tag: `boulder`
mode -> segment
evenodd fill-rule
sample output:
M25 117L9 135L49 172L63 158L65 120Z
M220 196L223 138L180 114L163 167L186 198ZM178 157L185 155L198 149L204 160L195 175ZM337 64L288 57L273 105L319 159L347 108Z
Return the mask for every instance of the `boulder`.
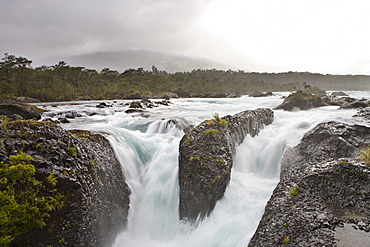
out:
M287 111L300 110L307 110L315 107L319 107L323 105L321 97L317 95L313 94L309 92L299 90L296 92L291 94L286 98L284 99L283 103L276 107L275 109L282 109Z
M155 106L152 101L147 98L143 98L140 102L146 107L148 108L152 108L155 107Z
M255 110L248 110L232 116L228 115L220 119L216 114L214 119L205 121L186 134L181 140L179 150L179 169L180 201L179 208L180 218L195 221L199 216L202 218L210 214L216 204L223 196L230 179L230 175L233 162L233 156L235 152L235 146L239 145L244 139L247 134L253 136L257 135L264 126L273 122L273 113L271 109L262 108Z
M19 115L20 116L24 119L32 119L37 120L41 119L42 112L46 112L44 110L32 105L24 103L20 103L10 102L8 103L4 103L0 104L0 115L4 115L8 117L10 117L15 114Z
M257 229L248 246L279 246L283 245L296 246L336 246L337 241L345 241L345 234L338 234L345 224L354 225L358 230L361 225L363 231L358 231L358 238L352 239L351 246L360 246L361 241L368 238L370 227L370 210L368 201L370 197L370 168L356 159L360 148L370 144L370 127L358 125L349 125L337 122L329 122L320 124L306 134L298 145L289 149L284 153L281 163L281 171L280 180L266 206L264 213Z
M370 106L369 103L369 101L365 100L357 100L352 102L351 102L347 104L342 105L341 108L344 109L348 109L361 108L365 108Z
M251 92L253 93L248 93L248 96L251 97L264 97L271 96L274 94L271 92Z
M355 117L359 117L363 118L367 120L370 120L370 107L366 107L368 108L363 108L358 111L356 115L353 116Z
M106 104L105 102L102 102L98 105L96 105L96 108L103 108L112 107L113 105Z
M140 101L132 101L130 104L129 108L143 108L143 106L142 106Z
M112 244L117 234L126 227L129 202L130 189L127 185L120 165L107 139L101 135L86 131L67 131L50 122L22 121L5 122L0 130L0 137L2 141L0 147L0 159L8 164L10 155L16 155L22 152L33 157L32 163L37 171L35 176L43 180L52 173L57 180L56 191L64 196L63 206L59 210L49 211L50 217L45 219L45 226L41 228L36 228L16 237L12 244L16 246L108 246Z
M141 113L145 111L142 109L135 108L131 108L129 109L128 109L124 112L129 114L134 113Z
M55 118L71 118L82 117L83 115L77 111L75 110L67 110L65 111L61 111L49 112L43 113L44 117Z
M349 95L341 91L337 91L339 92L332 92L331 94L332 98L333 96L336 97L340 97L347 96Z

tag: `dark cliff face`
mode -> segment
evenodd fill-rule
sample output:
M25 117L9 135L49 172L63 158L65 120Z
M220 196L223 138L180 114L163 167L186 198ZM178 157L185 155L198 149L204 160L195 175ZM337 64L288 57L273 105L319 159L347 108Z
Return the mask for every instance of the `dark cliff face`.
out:
M216 202L222 198L230 179L230 175L233 162L233 156L235 152L235 146L240 144L248 133L253 136L259 133L260 129L273 122L273 113L271 109L256 109L242 112L233 116L226 116L220 119L217 115L213 120L205 121L196 127L184 136L180 142L179 157L180 206L179 204L180 218L192 221L196 220L198 216L202 218L208 215L212 211L215 206Z
M337 241L346 241L340 233L344 225L348 224L363 230L358 232L360 236L370 230L370 209L369 205L370 191L370 168L356 160L360 148L370 144L370 127L355 125L349 125L337 122L329 122L320 124L306 134L297 146L286 151L281 162L281 180L278 184L265 208L265 212L255 233L248 246L278 246L282 245L297 246L336 246ZM361 237L352 240L351 246L359 246L356 241L362 241Z
M64 206L59 210L50 213L50 218L46 219L46 226L33 230L15 238L12 245L19 246L104 246L113 241L117 233L125 227L129 206L129 198L130 190L125 182L121 167L109 143L103 136L86 131L67 131L52 123L20 120L3 124L0 131L0 135L3 140L0 146L0 159L7 162L10 155L16 155L21 151L33 157L32 165L36 168L36 176L44 177L51 173L55 174L57 181L56 189L65 196Z

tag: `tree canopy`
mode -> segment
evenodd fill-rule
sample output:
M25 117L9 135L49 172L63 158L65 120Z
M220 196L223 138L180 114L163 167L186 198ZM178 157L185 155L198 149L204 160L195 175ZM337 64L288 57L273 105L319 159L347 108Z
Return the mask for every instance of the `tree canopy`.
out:
M4 99L16 97L29 97L44 101L64 101L80 99L114 99L125 98L137 93L148 96L152 94L160 95L175 91L180 88L194 94L199 93L204 94L212 92L227 92L241 94L256 91L288 91L295 87L300 87L303 82L326 89L339 90L369 90L370 76L356 76L322 75L318 74L293 72L281 73L257 73L240 71L208 69L197 69L190 72L177 72L172 74L159 70L154 64L150 71L142 68L128 69L121 73L115 70L104 68L99 72L93 69L70 66L65 61L61 61L51 66L44 65L33 69L31 60L6 53L0 63L0 98Z

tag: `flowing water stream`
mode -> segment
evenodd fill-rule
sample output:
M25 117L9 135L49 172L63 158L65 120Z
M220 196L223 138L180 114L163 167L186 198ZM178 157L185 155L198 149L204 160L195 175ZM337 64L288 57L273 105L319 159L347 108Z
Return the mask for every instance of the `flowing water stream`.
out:
M247 136L242 144L237 148L230 182L223 199L219 201L211 215L202 221L192 225L179 221L178 148L181 137L184 133L171 119L194 126L216 113L222 116L256 108L265 107L273 108L282 102L281 96L289 93L280 93L275 96L263 98L244 97L233 99L171 99L171 106L162 106L148 110L148 114L125 114L126 106L122 106L128 101L118 101L110 108L96 109L96 102L74 102L74 104L60 104L56 107L49 104L42 105L51 112L45 114L55 114L54 117L61 116L67 111L73 110L82 116L62 126L68 129L84 129L104 133L114 148L132 192L130 199L130 208L127 228L118 235L113 247L167 247L189 246L214 247L219 246L232 247L246 246L253 234L263 213L266 203L279 180L280 160L285 149L296 145L306 132L320 122L336 120L350 123L356 121L351 117L357 110L338 110L338 107L324 107L305 111L287 112L280 110L274 111L275 116L274 123L264 128L256 137ZM352 92L353 96L370 98L369 92Z

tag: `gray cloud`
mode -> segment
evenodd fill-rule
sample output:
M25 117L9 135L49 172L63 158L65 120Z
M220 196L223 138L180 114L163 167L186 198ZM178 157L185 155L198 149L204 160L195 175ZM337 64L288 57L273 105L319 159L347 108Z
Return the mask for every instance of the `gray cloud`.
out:
M162 0L158 1L144 0L125 0L121 1L115 0L106 1L90 0L51 1L45 0L16 0L12 1L0 0L1 7L0 14L0 50L2 54L6 52L37 59L41 59L50 56L67 56L90 52L135 49L145 49L172 52L186 48L196 36L199 31L197 24L198 18L207 7L209 0L192 0L188 1L176 0Z
M67 0L63 1L51 0L0 0L0 54L6 52L31 59L36 63L49 63L48 57L60 58L89 53L109 51L119 51L131 49L141 49L202 57L231 65L235 68L250 71L308 71L324 73L354 73L369 74L370 38L366 31L370 22L370 16L367 11L370 4L365 0L348 1L344 0L313 0L309 1L277 0L155 0Z

